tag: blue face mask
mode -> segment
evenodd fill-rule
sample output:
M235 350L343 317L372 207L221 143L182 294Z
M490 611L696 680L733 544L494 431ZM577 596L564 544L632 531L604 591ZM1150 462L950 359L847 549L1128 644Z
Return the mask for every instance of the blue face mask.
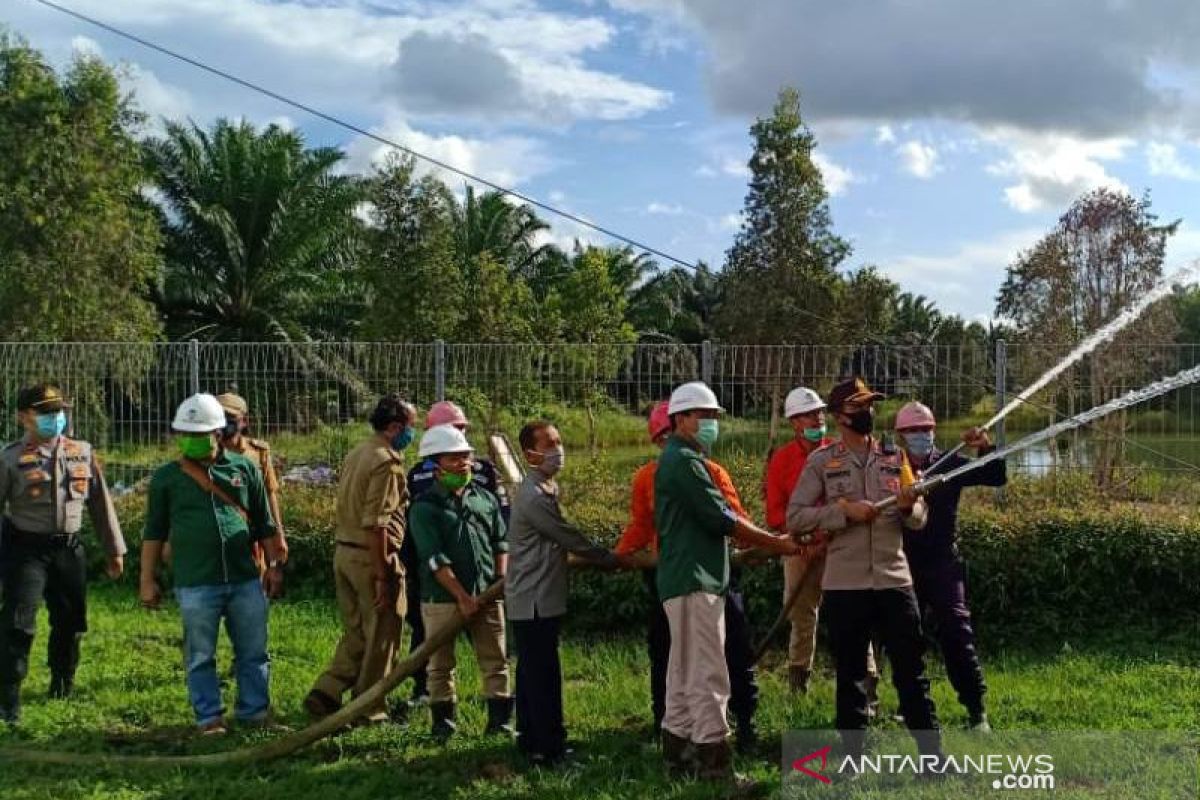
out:
M928 457L933 450L934 446L934 432L909 432L902 435L904 439L907 451L915 458L922 460Z
M412 427L405 427L391 440L391 445L396 451L401 451L408 447L412 442L414 438L414 432Z
M66 429L66 416L64 412L59 411L54 413L40 414L36 415L36 428L39 438L46 440L55 438L61 435Z
M696 435L696 439L706 450L710 450L716 442L719 436L719 421L715 419L703 419L699 421L699 426Z

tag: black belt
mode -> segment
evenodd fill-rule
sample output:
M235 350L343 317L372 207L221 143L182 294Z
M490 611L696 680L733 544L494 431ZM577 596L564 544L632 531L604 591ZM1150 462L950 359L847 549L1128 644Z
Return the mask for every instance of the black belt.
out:
M337 546L342 546L362 550L369 550L370 548L364 545L347 541L337 540L336 543Z
M54 533L56 534L28 532L19 530L12 526L11 522L7 522L4 528L4 537L6 542L16 545L32 545L52 547L73 547L80 542L76 533L66 534Z

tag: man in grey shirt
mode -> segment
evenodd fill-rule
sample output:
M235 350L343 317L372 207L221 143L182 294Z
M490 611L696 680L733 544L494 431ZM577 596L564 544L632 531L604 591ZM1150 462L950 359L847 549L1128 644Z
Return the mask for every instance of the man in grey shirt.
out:
M556 428L547 421L534 421L523 426L518 439L530 469L514 499L508 534L509 562L506 583L506 605L515 636L517 650L516 695L518 746L533 764L554 765L568 755L562 708L562 682L558 648L562 617L566 611L568 587L568 553L605 568L622 566L622 558L594 543L564 519L559 506L556 474L563 468L564 454L561 438Z

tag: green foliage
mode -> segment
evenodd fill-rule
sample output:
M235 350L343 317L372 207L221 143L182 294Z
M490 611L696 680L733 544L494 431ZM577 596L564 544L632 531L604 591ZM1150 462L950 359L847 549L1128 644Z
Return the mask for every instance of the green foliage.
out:
M135 137L141 118L130 100L122 97L114 71L95 57L78 55L60 78L38 51L0 31L0 339L11 341L143 341L158 338L160 327L147 292L160 267L160 239L154 216L140 192L146 178Z
M259 132L250 123L219 120L209 131L168 121L165 136L146 143L147 158L155 172L164 208L162 223L167 242L167 267L160 301L173 337L236 341L299 341L348 337L360 312L353 257L358 226L353 213L363 196L359 179L333 172L345 155L335 148L306 148L302 134L272 124Z

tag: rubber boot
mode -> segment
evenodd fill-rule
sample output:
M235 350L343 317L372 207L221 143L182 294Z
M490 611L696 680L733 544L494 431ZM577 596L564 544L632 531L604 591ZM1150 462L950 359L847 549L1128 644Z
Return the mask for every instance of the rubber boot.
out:
M14 726L18 724L20 719L20 683L16 684L6 684L0 685L0 721Z
M502 734L515 737L516 733L511 723L514 701L511 697L487 698L487 706L488 716L485 735Z
M983 734L990 734L992 731L986 712L981 709L969 712L969 727L972 732Z
M661 733L662 751L665 766L669 777L674 778L680 778L694 775L694 766L691 756L691 742L664 729Z
M721 782L727 784L738 794L751 792L758 787L757 782L734 772L733 765L733 751L727 739L713 743L696 745L698 767L697 776L700 780Z
M796 694L808 695L811 673L807 668L801 667L793 666L789 668L789 686L791 693Z
M744 755L753 753L757 748L759 744L759 740L755 724L752 717L738 718L736 726L736 745L738 753Z
M74 676L54 674L51 678L48 695L50 699L57 700L61 700L69 698L73 692L74 682Z
M456 703L451 701L432 702L430 706L432 723L431 732L435 739L444 744L457 730L456 717Z

